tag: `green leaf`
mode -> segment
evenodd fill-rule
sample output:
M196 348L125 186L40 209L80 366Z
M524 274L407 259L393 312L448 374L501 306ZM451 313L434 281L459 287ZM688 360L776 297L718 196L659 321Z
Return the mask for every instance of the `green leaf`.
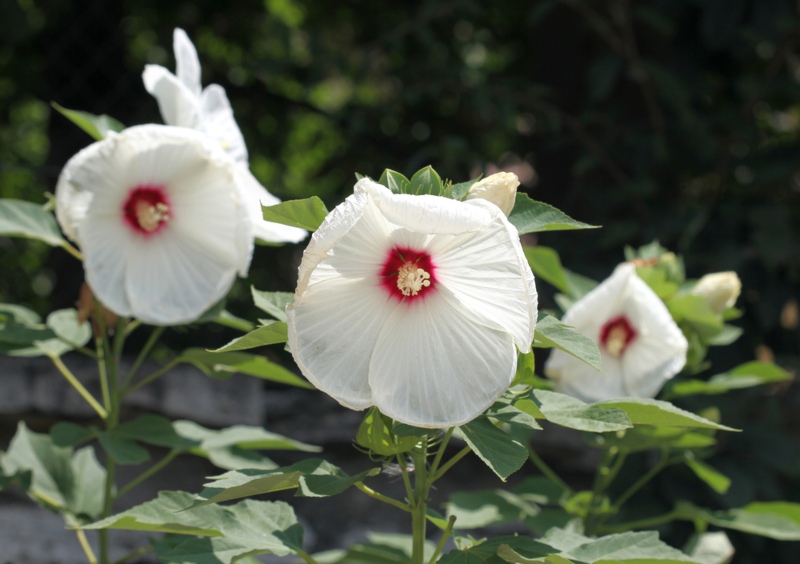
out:
M542 428L538 423L533 415L503 400L499 400L487 410L486 415L490 417L514 427L520 427L527 430L541 430Z
M48 315L46 325L56 335L57 339L36 340L33 345L45 354L51 356L59 356L76 348L82 347L88 343L92 336L91 325L85 321L81 323L78 319L77 311L73 309L65 309L55 311Z
M627 562L631 564L662 564L682 562L694 562L690 557L660 541L656 532L629 532L601 537L596 539L558 529L552 529L539 540L561 551L559 555L566 559L588 564L610 564L614 562Z
M428 194L449 197L449 193L445 193L442 181L438 173L430 166L426 166L413 175L409 182L407 193L417 195Z
M100 444L109 456L110 456L118 463L122 465L135 465L143 463L150 459L149 452L134 441L120 437L111 432L106 432L95 429L94 432Z
M78 517L83 516L95 517L101 513L103 508L103 490L96 485L105 482L105 471L98 462L91 447L86 447L77 451L70 449L56 446L48 435L31 432L24 423L20 423L7 451L0 461L0 466L7 475L22 471L30 471L32 476L29 494L44 505Z
M480 417L467 424L459 427L468 445L500 478L504 481L524 464L528 457L528 452L526 447L495 426L486 417Z
M597 406L612 407L619 409L625 412L634 425L648 425L714 429L717 430L734 431L738 430L717 423L676 407L669 402L646 398L632 398L627 398L604 401L596 403Z
M132 421L118 425L112 432L115 437L168 448L184 450L197 445L198 441L191 440L178 433L170 420L164 417L152 414L146 414Z
M533 390L532 394L541 412L548 421L563 426L589 432L601 432L618 431L632 427L632 422L623 410L612 407L595 404L587 404L580 400L560 393L543 390Z
M533 200L525 194L518 192L516 196L516 202L508 219L517 229L520 234L536 232L563 230L590 229L599 227L574 220L559 210L547 204Z
M787 502L762 502L752 503L744 507L727 511L708 511L681 501L676 508L677 518L689 521L695 521L699 520L720 527L780 540L795 541L800 540L800 504Z
M723 495L728 490L731 484L731 480L720 472L708 465L692 457L686 457L685 463L695 474L699 478L715 491Z
M15 485L24 491L28 491L30 487L32 479L32 475L30 471L26 470L18 470L12 473L6 474L0 466L0 492L9 489Z
M747 388L759 385L792 380L792 374L769 362L752 361L741 365L726 373L714 375L708 381L698 380L681 380L677 381L669 387L666 393L669 397L679 397L702 394L710 395L723 393L731 390Z
M544 557L554 552L552 548L540 542L520 536L500 536L487 541L476 544L464 550L454 550L447 553L439 560L437 564L501 564L507 561L499 555L501 546L507 546L518 555L523 553L527 557Z
M274 321L266 325L257 328L243 336L234 339L224 346L210 352L217 353L251 349L263 346L280 343L285 343L288 339L287 326L285 322L278 321Z
M494 491L472 492L457 492L451 495L446 507L447 517L455 516L458 529L468 529L479 528L502 523L518 522L538 514L540 510L537 506L514 494L499 489Z
M72 447L83 442L90 440L95 436L92 429L84 426L62 421L57 423L51 428L50 435L54 444L60 447Z
M0 199L0 236L21 237L39 240L51 246L60 246L66 243L60 232L53 214L39 205L25 201L9 199Z
M720 333L723 329L723 323L720 315L713 312L705 299L697 295L684 294L675 297L666 302L666 304L672 316L678 324L686 323L690 326L703 338L710 338Z
M530 266L536 277L546 281L551 284L560 291L566 293L570 293L569 283L558 254L554 249L542 246L537 246L533 247L525 247L524 252Z
M420 440L417 436L397 437L392 429L393 423L389 418L381 414L379 410L373 407L368 410L356 433L356 442L371 452L380 456L391 456L410 451Z
M289 489L298 488L298 495L309 497L322 497L336 494L369 476L377 475L381 470L377 468L370 469L353 476L349 476L337 467L323 460L311 458L289 466L272 470L260 470L254 469L234 470L212 478L212 482L205 484L205 488L195 499L193 507Z
M601 364L601 355L598 347L595 342L549 315L546 315L538 320L535 330L535 339L533 346L539 348L557 348L575 357L596 369L602 371Z
M289 292L268 292L256 290L254 287L251 287L251 291L254 302L256 306L269 314L276 319L280 321L287 322L287 317L285 311L286 306L294 301L294 294Z
M315 231L321 224L329 212L320 198L315 196L306 199L290 200L271 206L262 206L263 220L305 229L309 231Z
M607 446L613 446L625 453L632 453L665 447L678 450L703 449L717 444L715 438L706 431L698 432L679 427L665 427L640 425L621 433L609 435L604 438Z
M60 113L95 139L99 141L107 136L109 132L118 132L123 130L124 126L117 120L104 114L98 116L87 112L67 109L52 101L51 105Z
M407 193L410 182L405 176L398 172L386 168L377 182L390 189L393 193L398 194Z
M310 383L280 365L273 363L261 356L238 352L230 352L216 353L197 348L191 348L184 351L179 358L183 362L187 362L195 366L209 376L219 378L226 378L235 373L245 374L271 381L303 388L315 389Z
M481 179L483 175L479 175L479 176L475 178L465 182L454 184L450 187L450 198L457 200L463 200L469 191L469 189Z

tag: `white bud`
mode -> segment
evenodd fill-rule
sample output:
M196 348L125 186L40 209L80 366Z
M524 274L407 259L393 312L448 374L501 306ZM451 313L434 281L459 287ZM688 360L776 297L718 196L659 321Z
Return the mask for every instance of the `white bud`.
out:
M516 174L508 172L499 172L483 179L473 185L469 190L466 196L466 200L480 198L488 201L494 204L500 208L507 217L514 207L517 189L520 183Z
M730 271L710 274L703 276L692 289L690 293L704 298L715 313L721 314L727 308L732 307L735 303L741 292L741 282L738 276L735 272Z

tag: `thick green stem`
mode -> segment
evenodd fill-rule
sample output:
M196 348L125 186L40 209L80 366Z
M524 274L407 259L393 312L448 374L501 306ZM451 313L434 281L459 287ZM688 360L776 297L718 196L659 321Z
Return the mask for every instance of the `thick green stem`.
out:
M50 355L49 358L61 373L73 387L83 398L98 414L102 419L106 419L109 415L105 408L103 408L86 388L82 385L57 355Z
M412 457L414 464L414 496L411 503L412 511L412 564L424 564L424 552L426 536L427 514L428 497L430 484L427 468L427 443L424 439L412 452Z

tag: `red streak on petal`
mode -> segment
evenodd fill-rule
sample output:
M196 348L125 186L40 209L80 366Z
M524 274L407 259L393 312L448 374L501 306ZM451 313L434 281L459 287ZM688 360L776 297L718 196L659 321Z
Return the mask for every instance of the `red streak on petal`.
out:
M135 232L144 236L151 236L157 233L167 226L168 221L159 221L157 225L154 229L148 229L141 225L138 213L141 206L156 206L160 204L164 205L169 211L169 215L172 216L172 209L166 196L164 186L147 184L142 184L131 189L126 200L122 207L123 215L126 224Z
M636 330L629 320L626 315L620 315L609 320L601 327L600 336L600 344L604 348L612 355L617 357L621 356L632 342L637 338L638 334Z
M389 250L378 274L381 285L390 297L398 301L409 303L422 299L433 293L437 282L436 275L436 268L430 255L424 251L419 251L406 247L395 246ZM411 263L422 269L430 275L430 285L422 287L416 295L404 295L398 285L398 274L401 268L407 263Z

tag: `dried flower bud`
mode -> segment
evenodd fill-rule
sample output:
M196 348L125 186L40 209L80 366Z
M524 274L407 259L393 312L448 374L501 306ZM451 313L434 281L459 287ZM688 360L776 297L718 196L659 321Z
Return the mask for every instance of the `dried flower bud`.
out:
M735 303L741 292L741 282L738 276L735 272L730 271L710 274L703 276L692 289L690 293L704 298L715 313L721 314L727 308L732 307Z
M508 172L499 172L483 179L473 185L469 190L466 196L467 200L478 198L484 199L494 204L500 208L507 217L514 207L517 188L520 183L516 174Z

